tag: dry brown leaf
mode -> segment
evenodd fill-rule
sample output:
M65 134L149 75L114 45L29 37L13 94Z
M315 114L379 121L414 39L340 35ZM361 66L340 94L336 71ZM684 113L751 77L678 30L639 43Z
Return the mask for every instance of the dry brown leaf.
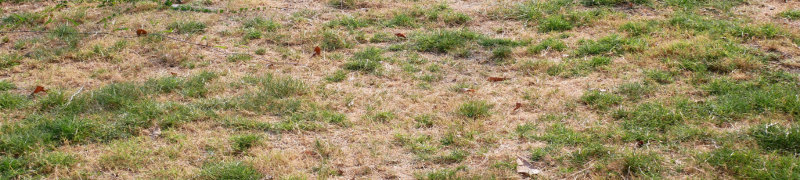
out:
M407 38L405 34L401 33L396 33L395 35L400 38Z
M171 75L173 76L177 76L178 74L174 72L170 72Z
M493 77L489 77L487 80L491 82L498 82L508 80L509 78Z
M37 93L42 92L47 92L47 90L42 86L37 86L34 91L30 94L32 96Z
M321 53L321 48L318 46L317 45L314 49L314 54L313 52L312 58L316 56L319 56Z
M512 110L515 111L516 111L522 107L522 103L517 102L514 109Z
M518 173L524 176L531 177L529 176L535 175L541 173L541 170L537 169L531 164L526 160L522 158L518 157L517 158L517 164L518 162L517 171Z
M138 29L136 32L137 37L138 36L142 36L147 34L147 31L142 29Z

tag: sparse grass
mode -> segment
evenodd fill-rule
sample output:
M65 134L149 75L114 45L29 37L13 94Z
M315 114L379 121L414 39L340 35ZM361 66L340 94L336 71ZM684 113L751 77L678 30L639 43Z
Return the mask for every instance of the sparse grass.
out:
M273 32L277 30L283 26L280 23L276 22L272 19L267 19L260 17L254 17L256 18L249 19L243 22L242 25L243 28L250 28L257 29L262 31Z
M664 170L660 162L662 162L662 158L658 154L654 153L629 153L622 158L624 159L623 172L628 175L656 178L661 176L660 173Z
M199 0L170 9L169 3L143 0L73 1L66 3L44 3L40 0L0 0L0 31L47 31L4 33L0 40L0 179L332 179L356 177L366 179L519 179L515 170L517 154L545 172L533 177L541 179L589 178L596 179L798 179L798 120L800 116L800 81L796 74L799 37L791 25L798 20L794 8L765 19L762 15L770 8L745 0L561 0L508 2L478 1L468 2L331 0L294 2L289 13L270 3ZM132 37L140 27L151 35L126 39L94 31ZM322 47L326 55L308 59L316 46ZM29 96L34 87L41 85L49 91ZM513 78L502 82L486 81L491 76ZM301 63L305 66L265 62L260 60ZM175 39L214 47L194 46ZM516 154L499 153L511 148Z
M325 77L326 80L330 82L340 82L346 79L347 77L347 72L341 70L337 70L332 74L328 76Z
M229 179L256 180L261 179L264 175L258 172L255 168L248 164L241 162L235 161L237 162L229 162L207 163L203 168L198 178L199 179Z
M175 21L166 26L166 30L171 30L176 33L183 34L193 34L197 33L204 32L207 27L205 23L197 21Z

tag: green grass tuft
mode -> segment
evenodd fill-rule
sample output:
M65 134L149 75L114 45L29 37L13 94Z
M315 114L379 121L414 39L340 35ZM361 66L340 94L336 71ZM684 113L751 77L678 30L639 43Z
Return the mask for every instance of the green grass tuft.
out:
M465 117L475 119L485 117L487 117L491 115L491 110L493 107L493 105L488 103L485 101L469 101L459 106L457 113Z

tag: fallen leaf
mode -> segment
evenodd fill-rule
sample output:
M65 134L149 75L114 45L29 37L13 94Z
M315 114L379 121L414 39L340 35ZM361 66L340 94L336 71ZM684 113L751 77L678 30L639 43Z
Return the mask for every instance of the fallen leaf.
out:
M395 35L400 38L407 38L405 34L401 33L396 33Z
M517 102L514 109L512 110L515 111L516 111L522 107L522 104L518 102Z
M637 147L639 147L639 148L643 147L645 143L643 143L645 142L640 140L638 141L637 142Z
M460 91L463 92L475 92L475 90L473 89L465 88L461 88Z
M31 93L31 97L32 96L37 93L42 92L47 92L47 90L42 86L37 86L33 92Z
M178 74L174 72L170 72L171 75L173 76L177 76Z
M316 56L319 56L321 53L321 48L318 46L317 45L314 49L314 55L313 53L312 58Z
M518 157L517 158L517 164L518 162L517 171L518 173L524 176L531 177L529 176L535 175L541 173L541 171L540 170L535 168L535 167L526 160L522 158Z
M142 36L147 34L147 31L142 29L138 29L136 32L137 37L138 36Z
M487 80L491 82L498 82L508 80L509 78L493 77L489 77Z

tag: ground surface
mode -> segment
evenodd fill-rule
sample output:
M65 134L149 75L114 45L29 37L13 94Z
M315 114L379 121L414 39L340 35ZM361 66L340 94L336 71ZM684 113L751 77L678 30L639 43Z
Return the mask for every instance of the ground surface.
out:
M797 75L800 64L800 2L777 0L595 0L510 1L294 0L193 0L183 4L144 0L120 0L55 2L31 0L0 0L0 179L55 178L90 179L518 179L517 158L528 160L540 172L535 179L800 179L800 124L800 80ZM40 85L47 91L31 94ZM139 28L149 33L135 36Z

